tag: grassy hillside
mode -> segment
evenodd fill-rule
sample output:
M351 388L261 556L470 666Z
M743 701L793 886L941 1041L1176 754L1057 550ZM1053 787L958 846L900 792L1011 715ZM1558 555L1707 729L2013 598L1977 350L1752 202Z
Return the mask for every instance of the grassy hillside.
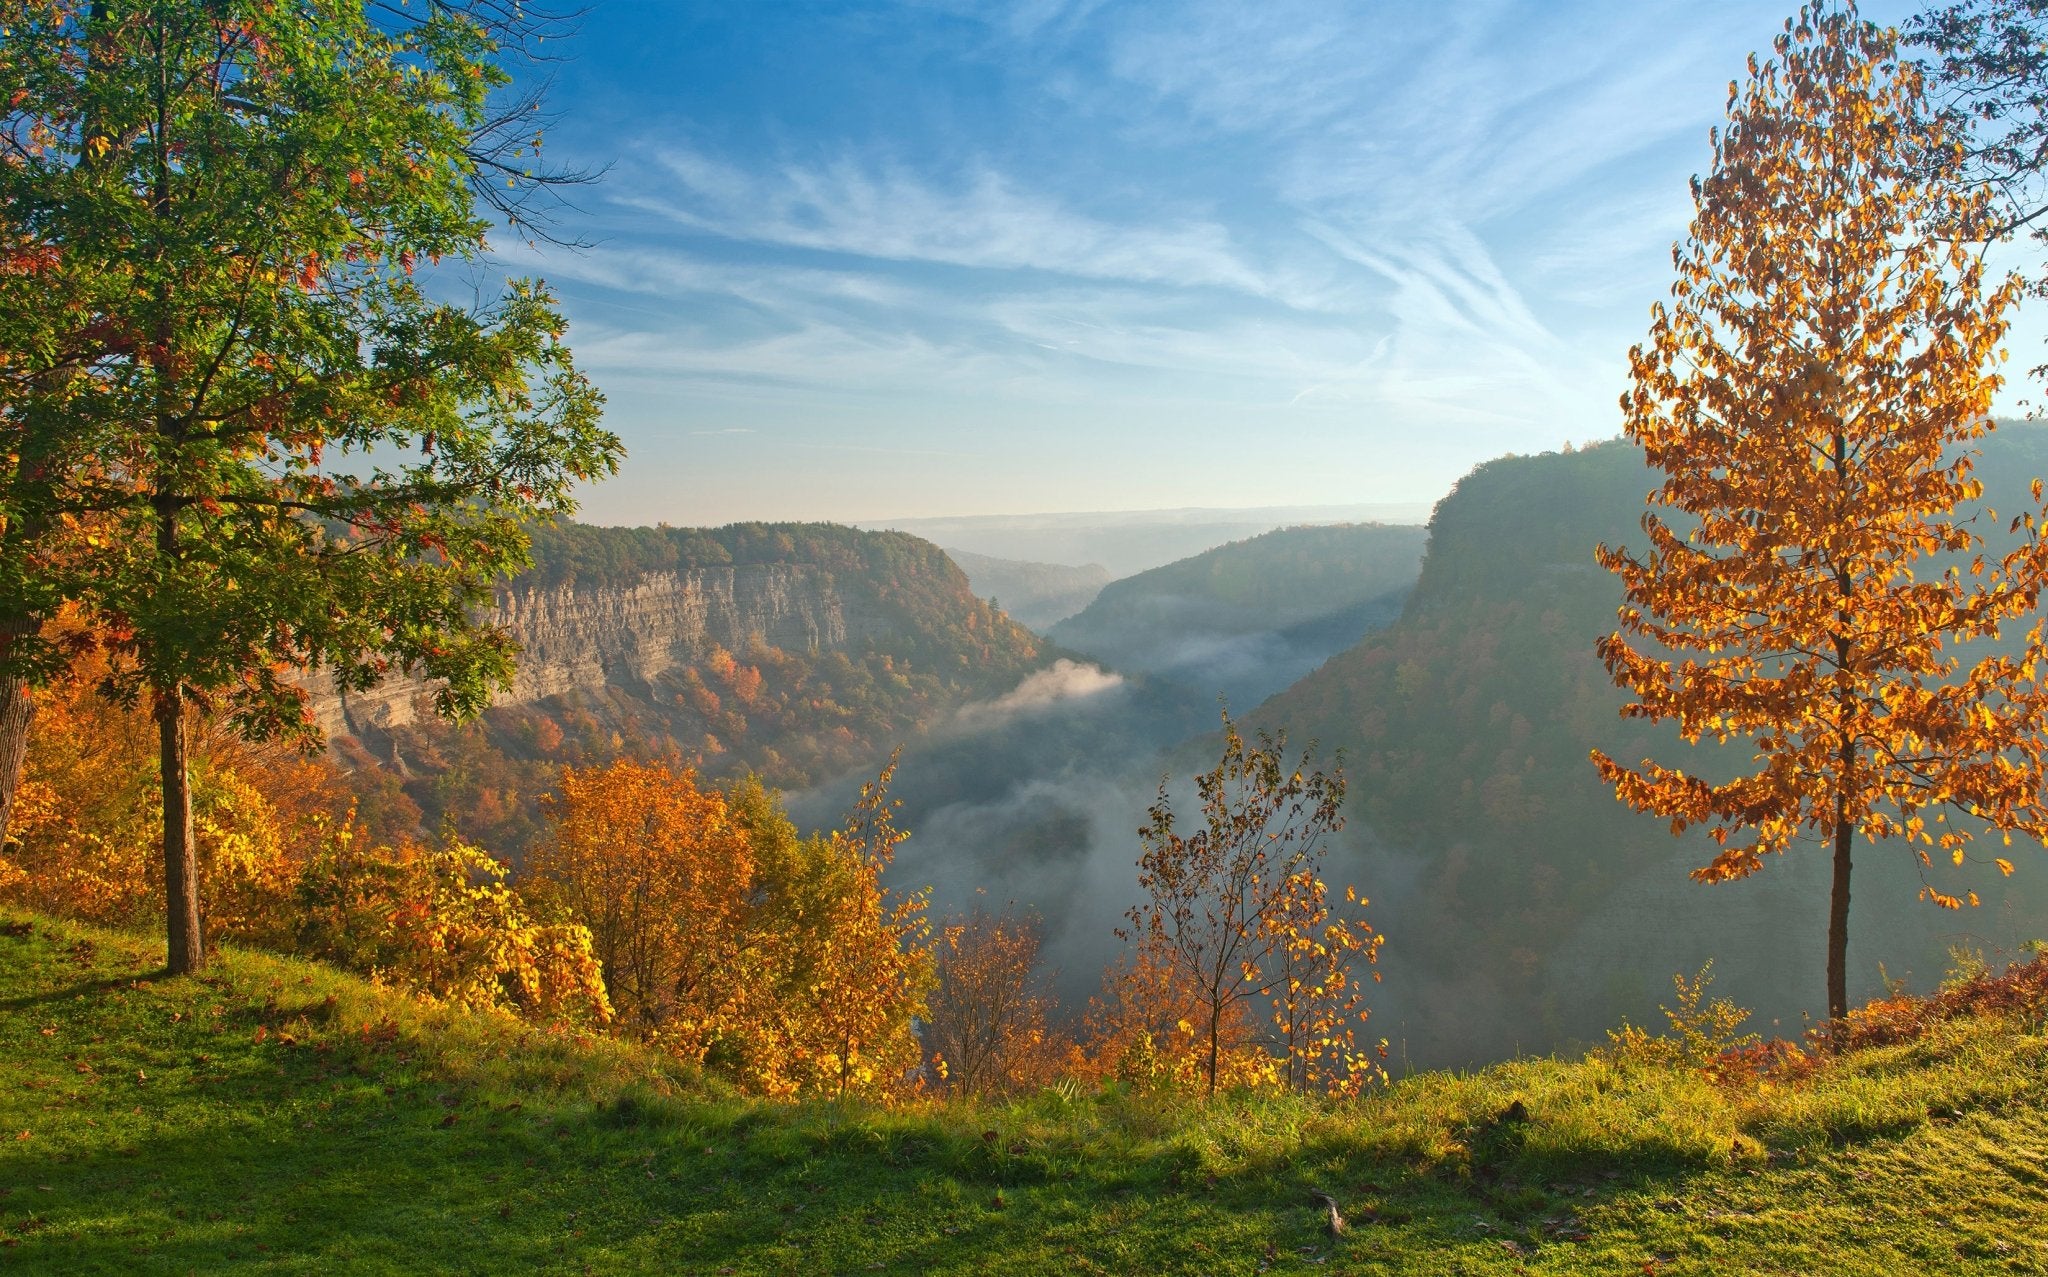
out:
M1805 1082L1715 1085L1695 1070L1646 1063L1526 1061L1470 1075L1423 1074L1350 1106L1240 1097L1203 1110L1154 1097L1049 1092L1008 1106L774 1106L720 1097L629 1047L550 1036L501 1020L422 1007L311 964L230 951L205 979L159 977L160 948L124 935L8 914L0 930L0 1270L45 1273L498 1271L748 1273L1760 1273L2037 1272L2048 1263L2048 1043L2039 1025L2045 972L2031 975L2017 1013L1934 1022L1922 1037L1849 1053ZM1333 1193L1352 1226L1332 1242L1310 1192Z
M1695 969L1712 956L1729 992L1790 1028L1821 1002L1826 856L1794 852L1749 881L1705 888L1685 876L1713 854L1703 834L1674 840L1664 823L1622 809L1586 761L1594 745L1630 762L1650 754L1709 776L1747 756L1720 760L1616 715L1624 697L1611 685L1592 647L1613 625L1619 585L1592 561L1595 544L1640 544L1642 501L1657 480L1632 447L1618 441L1580 451L1498 459L1476 468L1438 505L1420 578L1401 617L1257 710L1254 721L1347 750L1353 832L1370 847L1344 868L1375 901L1375 924L1387 932L1387 1025L1425 1060L1496 1058L1522 1048L1593 1038L1620 1016L1648 1013L1670 971ZM1955 945L2009 952L2047 930L2048 860L2026 856L2010 882L1980 867L1934 875L1943 886L1981 891L1985 907L1955 915L1916 901L1921 879L1909 853L1896 847L1858 851L1850 951L1851 997L1874 996L1883 971L1925 985ZM2010 425L1986 439L1979 471L1999 529L2021 506L2029 479L2048 472L2048 428ZM1445 1005L1470 1008L1462 1018L1440 1014Z

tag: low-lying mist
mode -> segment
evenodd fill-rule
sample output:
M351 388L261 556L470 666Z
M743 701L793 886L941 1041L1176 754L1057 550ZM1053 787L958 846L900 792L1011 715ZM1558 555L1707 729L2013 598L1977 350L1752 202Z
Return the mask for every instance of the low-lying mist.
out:
M1752 1030L1796 1038L1820 997L1827 875L1825 855L1787 855L1752 880L1709 888L1688 879L1692 848L1646 834L1637 868L1615 889L1587 902L1574 927L1525 950L1493 951L1478 939L1477 921L1447 916L1430 887L1461 854L1456 848L1390 848L1355 817L1331 843L1327 874L1334 890L1351 883L1369 900L1366 919L1388 938L1378 966L1383 982L1367 985L1367 1039L1387 1038L1394 1069L1463 1066L1599 1043L1623 1019L1661 1029L1660 1004L1672 1002L1671 977L1715 961L1715 992L1754 1010ZM1064 659L1000 697L968 707L904 750L895 779L902 827L911 831L890 877L901 890L930 885L934 916L1008 904L1038 913L1046 923L1042 962L1067 1013L1079 1014L1122 945L1114 932L1136 901L1137 832L1165 774L1184 820L1195 811L1190 777L1215 759L1218 701L1182 683ZM1919 902L1911 852L1886 847L1859 866L1850 960L1854 998L1878 996L1885 975L1925 989L1938 979L1949 947L2010 956L2045 927L2027 901L2040 893L1986 875L1984 909L1950 914ZM831 826L871 771L789 796L790 813L805 827Z
M1000 698L969 706L903 752L891 791L903 802L898 823L913 834L901 849L890 879L901 888L931 885L935 915L964 911L979 901L998 909L1008 902L1040 914L1047 925L1043 959L1065 1004L1079 1008L1098 985L1100 972L1119 946L1113 931L1135 899L1136 834L1159 781L1161 753L1216 724L1214 700L1203 706L1180 685L1122 676L1064 659ZM829 825L847 808L864 776L850 776L788 797L791 815L804 827Z
M1398 596L1283 629L1258 630L1240 619L1231 633L1202 632L1191 610L1187 626L1145 624L1153 646L1121 649L1123 674L1093 662L1062 658L1003 695L966 706L904 748L891 791L902 803L898 824L911 832L889 876L901 890L930 885L934 916L1008 904L1039 914L1046 923L1042 962L1066 1011L1077 1014L1099 989L1103 970L1123 949L1116 931L1137 899L1138 830L1169 771L1177 811L1194 812L1192 773L1213 763L1222 703L1246 710L1398 613ZM791 815L804 827L827 827L846 810L873 769L787 796ZM1332 844L1332 861L1380 905L1379 895L1396 887L1360 835L1347 833Z

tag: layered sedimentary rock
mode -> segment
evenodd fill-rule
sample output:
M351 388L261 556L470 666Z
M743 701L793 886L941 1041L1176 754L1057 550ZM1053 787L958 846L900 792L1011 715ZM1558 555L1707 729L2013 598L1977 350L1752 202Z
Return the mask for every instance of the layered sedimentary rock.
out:
M755 636L782 650L814 653L865 646L890 634L890 620L864 598L849 597L825 572L809 564L787 563L695 568L683 571L647 573L632 584L502 589L490 618L507 629L522 649L513 686L493 702L500 705L526 704L570 692L610 686L645 687L664 671L708 653L715 646L742 652ZM309 681L315 718L330 737L406 725L430 713L431 686L415 678L394 678L365 693L338 693L324 674Z

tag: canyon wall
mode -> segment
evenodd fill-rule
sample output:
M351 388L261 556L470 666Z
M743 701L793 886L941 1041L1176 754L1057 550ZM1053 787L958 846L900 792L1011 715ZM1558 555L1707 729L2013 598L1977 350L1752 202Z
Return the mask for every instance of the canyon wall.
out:
M759 563L646 573L631 584L513 587L499 591L491 620L507 628L521 649L513 686L494 700L495 705L522 705L570 692L612 686L645 688L663 671L707 654L714 645L742 652L754 635L785 651L813 653L861 648L892 635L892 618L866 598L849 596L826 570L804 563ZM406 725L430 714L431 686L417 678L393 678L366 692L340 693L324 673L308 681L315 718L329 738Z

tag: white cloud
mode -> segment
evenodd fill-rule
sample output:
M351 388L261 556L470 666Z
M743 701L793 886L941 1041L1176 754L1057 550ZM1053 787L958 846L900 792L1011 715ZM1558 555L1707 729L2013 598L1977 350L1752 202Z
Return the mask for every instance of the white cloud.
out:
M689 150L671 149L661 155L661 165L676 182L669 190L629 197L623 203L694 230L738 241L906 263L931 263L992 270L1027 270L1067 276L1226 289L1263 297L1276 295L1278 285L1245 259L1231 232L1217 222L1191 217L1168 217L1145 223L1119 224L1084 214L989 167L976 167L945 180L929 180L899 166L868 163L850 154L822 166L789 165L747 172Z
M1335 6L1312 0L1107 4L1078 0L871 0L845 22L914 41L917 63L944 71L901 102L865 105L829 122L701 123L641 139L601 193L616 236L580 258L506 252L504 261L572 284L578 358L651 403L713 400L738 425L844 420L905 423L902 432L847 443L911 451L956 436L1008 458L1043 456L1048 492L1076 482L1051 459L1106 445L1202 480L1204 502L1252 481L1257 466L1200 452L1253 428L1314 435L1332 451L1316 478L1371 471L1412 441L1450 475L1492 453L1606 433L1641 309L1669 283L1667 249L1689 210L1683 182L1745 51L1769 43L1783 0L1475 0L1459 5Z
M1027 676L1015 689L993 700L963 706L956 714L956 723L964 728L980 730L993 727L1018 716L1043 712L1066 703L1094 698L1123 687L1125 682L1122 676L1094 665L1061 658L1051 666Z

